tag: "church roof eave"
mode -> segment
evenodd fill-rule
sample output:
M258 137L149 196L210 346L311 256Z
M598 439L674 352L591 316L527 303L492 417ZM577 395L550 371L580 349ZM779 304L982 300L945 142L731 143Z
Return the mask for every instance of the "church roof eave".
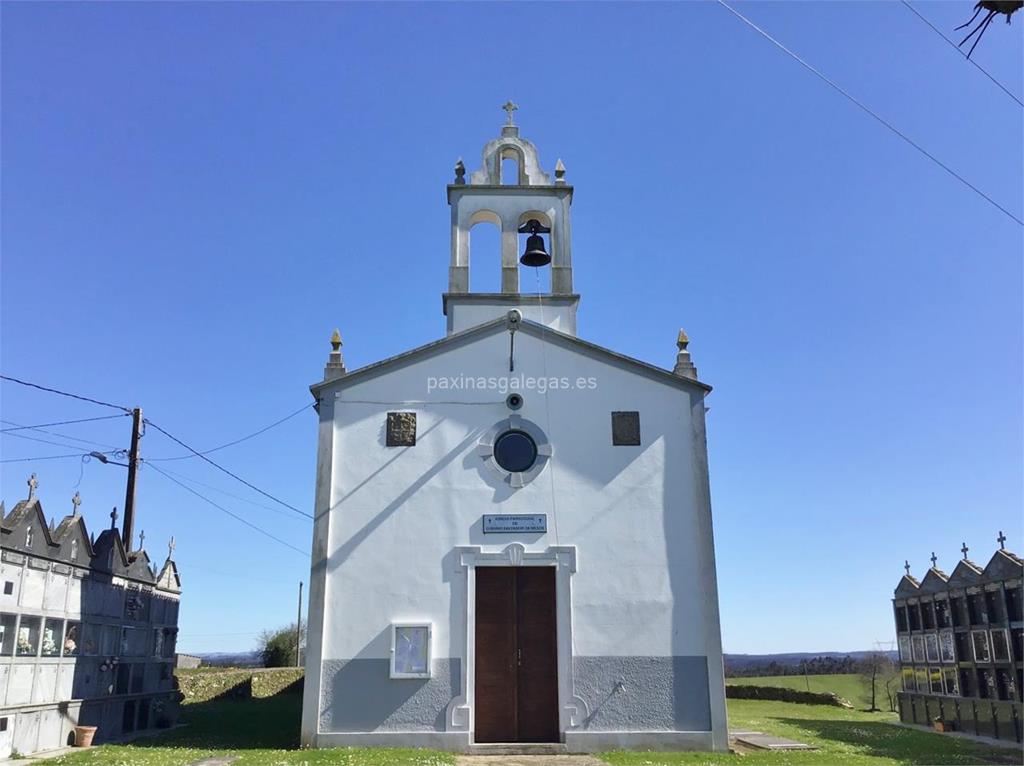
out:
M316 399L325 390L341 390L412 363L492 334L506 332L506 317L499 317L492 320L347 373L341 377L312 384L309 389ZM523 319L519 331L540 339L548 340L561 347L583 353L594 358L680 389L689 390L697 389L707 393L713 390L711 386L697 380L676 375L670 371L561 332L531 320Z

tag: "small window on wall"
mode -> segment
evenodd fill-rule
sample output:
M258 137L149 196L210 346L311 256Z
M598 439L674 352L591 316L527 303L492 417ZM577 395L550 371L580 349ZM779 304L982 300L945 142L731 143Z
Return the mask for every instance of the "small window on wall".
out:
M41 619L38 617L31 617L22 615L18 629L16 651L17 656L36 656L38 652L41 624Z
M911 604L907 606L909 621L911 631L920 630L920 612L919 605L915 604Z
M931 633L925 635L926 658L929 663L934 663L939 661L938 639L937 634Z
M431 656L430 650L431 638L431 627L429 623L420 623L416 624L392 624L391 666L391 678L430 678Z
M919 667L914 669L917 690L921 692L927 693L929 686L929 678L927 669Z
M991 639L992 657L995 662L1009 662L1009 643L1006 629L997 629L991 631Z
M72 656L78 656L80 649L80 641L81 625L77 622L69 621L66 627L63 644L63 656L67 657Z
M12 595L14 588L14 581L5 581L3 585L3 595Z
M936 619L937 627L942 628L951 627L951 622L949 610L949 603L945 600L937 600L935 604Z
M943 677L941 668L930 668L929 671L930 691L935 694L943 694Z
M934 608L932 602L929 602L921 604L922 622L924 630L930 630L935 628L935 621Z
M939 640L940 660L944 663L951 663L955 662L954 638L952 631L944 631L939 634Z
M988 632L983 630L972 631L973 654L976 662L991 662L991 657L990 646L988 636Z
M41 656L46 657L55 657L60 655L62 639L63 625L63 621L50 618L45 619L42 637Z
M910 636L902 636L898 638L899 648L899 655L901 662L908 663L912 661L911 644Z
M15 639L15 635L16 615L10 614L0 614L0 656L10 656L14 653Z
M914 672L913 668L903 668L901 673L902 677L903 689L910 692L916 691L916 686Z
M920 635L915 635L911 637L914 662L920 663L925 661L924 637Z
M951 667L943 668L943 677L945 689L945 694L953 696L958 695L957 672L955 668Z

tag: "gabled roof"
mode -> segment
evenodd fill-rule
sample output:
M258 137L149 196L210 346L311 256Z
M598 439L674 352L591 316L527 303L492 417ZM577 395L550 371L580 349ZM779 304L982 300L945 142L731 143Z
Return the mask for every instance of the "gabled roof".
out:
M1003 579L1024 576L1024 561L1011 552L1004 549L996 551L989 563L984 568L983 575L984 579Z
M920 583L909 574L905 574L901 578L894 592L895 596L900 597L914 596L919 594Z
M946 590L948 586L948 576L936 567L932 567L928 571L920 584L920 592L925 593L932 593Z
M309 387L315 397L327 389L338 390L400 368L488 336L506 333L506 317L502 316L479 325L347 373L340 377L326 381L318 381ZM677 375L667 370L610 350L527 319L523 319L518 331L558 346L681 389L698 389L705 392L712 391L710 386L699 381Z
M981 577L982 571L978 565L967 559L961 559L956 566L948 580L948 587L963 587L977 583Z
M90 541L83 517L77 514L65 516L55 530L53 534L54 541L63 546L66 540L70 540L76 533L84 544L85 556L91 559L94 553L91 541Z
M42 530L44 543L48 548L56 545L51 531L46 520L39 498L34 496L32 499L19 501L12 510L3 520L3 527L5 532L10 533L19 527L33 525Z
M179 573L176 564L172 558L168 557L156 578L158 586L168 589L180 591L181 585Z

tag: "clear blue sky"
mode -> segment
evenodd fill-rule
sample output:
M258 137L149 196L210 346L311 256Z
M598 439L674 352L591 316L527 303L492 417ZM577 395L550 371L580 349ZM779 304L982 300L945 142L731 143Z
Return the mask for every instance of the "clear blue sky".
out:
M330 330L341 327L350 370L442 336L450 225L444 188L460 155L472 170L505 116L497 107L510 97L522 107L516 117L549 170L560 156L574 185L574 245L581 337L670 368L676 330L684 325L702 378L716 387L709 401L710 456L725 648L732 652L860 650L893 636L889 601L906 557L921 575L933 550L950 570L963 540L986 562L1000 528L1022 550L1022 228L880 126L722 8L704 4L548 4L3 3L2 8L2 366L5 373L133 407L197 448L207 449L251 432L301 408L326 359ZM742 3L738 7L1021 218L1022 109L899 3ZM258 630L294 619L297 583L308 578L307 558L265 539L148 469L139 477L139 524L155 557L173 533L185 589L180 647L187 652L251 648ZM316 425L312 410L251 441L215 454L219 462L302 510L312 509ZM63 516L79 480L87 522L98 530L123 500L123 468L62 459L0 464L7 507L24 496L26 474L36 470L46 512ZM274 505L193 458L159 465L218 489L196 488L301 549L308 549L311 527ZM111 414L104 409L3 384L2 418L24 425ZM974 58L1020 97L1023 17L991 25ZM128 422L117 419L51 430L127 447ZM973 12L967 1L916 5L947 34ZM70 452L63 447L4 437L3 460ZM142 442L144 457L174 457L184 450L151 429Z

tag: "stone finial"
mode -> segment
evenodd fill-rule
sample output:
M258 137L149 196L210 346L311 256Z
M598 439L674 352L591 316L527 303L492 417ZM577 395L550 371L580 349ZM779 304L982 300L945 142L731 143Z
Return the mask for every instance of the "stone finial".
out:
M49 521L48 527L50 532L52 533L54 531L55 527L55 522L53 517L51 517Z
M330 353L328 362L325 367L324 376L325 381L333 380L341 377L346 374L346 370L341 350L343 344L339 329L335 329L331 337L331 344L332 350Z
M690 354L687 349L689 342L688 337L682 327L678 334L676 343L678 350L676 362L673 373L682 377L697 379L697 371L691 360Z
M176 542L174 537L172 536L168 543L168 555L167 557L169 560L173 558L173 554L176 547Z
M77 490L71 501L73 506L73 512L72 516L77 517L79 514L79 507L82 502L80 494Z
M27 481L27 484L29 488L29 492L27 500L30 501L34 499L35 495L35 491L38 486L38 482L36 474L32 473Z
M466 169L462 159L460 156L455 166L455 176L454 185L465 185L466 181L465 177Z
M558 159L555 167L555 185L566 185L565 177L566 169L561 159Z

